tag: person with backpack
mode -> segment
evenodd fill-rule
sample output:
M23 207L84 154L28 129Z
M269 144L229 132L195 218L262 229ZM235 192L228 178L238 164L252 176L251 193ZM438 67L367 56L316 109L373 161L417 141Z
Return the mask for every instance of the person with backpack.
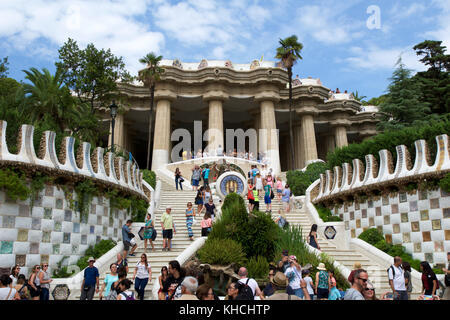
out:
M119 285L118 285L120 292L117 297L117 300L135 300L134 296L134 292L133 292L130 290L129 290L132 284L132 281L128 279L123 279L125 280L120 281Z
M394 259L394 264L390 266L388 270L388 274L389 284L393 292L394 300L408 300L408 296L406 287L405 282L404 270L402 266L402 259L397 255Z
M257 283L254 279L248 278L248 270L244 267L240 267L238 274L240 278L237 283L239 293L236 298L236 300L254 300L254 296L259 296L261 300L264 300L264 296Z
M445 289L442 299L445 300L450 300L450 261L446 270L444 267L442 270L443 271L445 275L444 279L446 288ZM449 262L450 260L450 252L447 252L447 258Z

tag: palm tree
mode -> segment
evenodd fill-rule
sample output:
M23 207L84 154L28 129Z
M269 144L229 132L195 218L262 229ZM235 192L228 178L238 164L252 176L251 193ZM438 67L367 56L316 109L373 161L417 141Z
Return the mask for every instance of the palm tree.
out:
M357 90L354 92L352 92L353 98L358 101L362 103L364 105L365 102L366 104L366 101L362 99L364 99L368 97L363 95L360 96Z
M278 47L275 58L280 59L284 67L288 69L289 83L289 127L291 152L291 160L293 165L295 163L294 154L294 143L292 121L292 66L296 63L298 59L302 59L300 52L303 48L303 44L298 42L298 39L296 35L292 35L292 36L279 40L280 47Z
M150 160L151 140L153 119L154 99L155 84L160 80L160 77L164 70L158 66L159 62L162 60L162 56L156 56L156 53L150 52L144 57L139 60L140 63L146 64L147 67L139 72L138 76L139 80L143 81L145 85L149 87L151 95L150 105L149 124L149 130L148 143L146 168L150 171Z

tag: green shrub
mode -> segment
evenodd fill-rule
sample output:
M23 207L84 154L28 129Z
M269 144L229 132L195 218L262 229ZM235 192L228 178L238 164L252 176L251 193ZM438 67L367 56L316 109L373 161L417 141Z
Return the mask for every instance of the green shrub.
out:
M360 143L349 144L348 146L337 148L334 151L327 154L327 160L330 170L335 166L340 166L344 163L352 163L352 159L360 159L364 164L366 155L371 154L379 161L379 156L378 152L383 149L389 150L392 153L394 164L396 160L396 145L405 145L408 149L411 155L411 159L415 159L415 150L414 141L422 139L427 140L428 148L432 160L436 158L437 149L435 137L442 134L450 135L450 122L447 118L442 121L430 121L429 125L416 127L411 127L393 131L386 131Z
M384 241L384 237L382 233L376 228L370 228L360 234L358 238L365 241L370 244L373 245L377 244L380 241Z
M320 174L325 172L328 168L327 164L320 162L316 162L311 164L306 168L305 173L299 170L291 171L293 170L287 172L287 182L290 188L294 195L299 196L305 194L307 188L315 181L320 178Z
M204 245L198 252L198 256L200 260L204 263L222 265L228 265L234 263L241 267L246 261L246 257L241 245L235 241L230 239L214 239L208 238Z
M8 168L0 169L0 189L4 190L8 196L10 198L14 201L18 199L22 200L26 200L29 196L31 192L30 188L27 186L25 174L19 170L15 171L15 170Z
M263 279L267 277L269 270L269 264L266 258L262 256L258 256L256 257L251 257L248 262L246 266L247 266L248 273L250 278Z
M336 216L333 215L330 209L329 209L321 204L317 204L319 205L315 205L316 209L318 212L319 216L324 222L341 221L340 217Z
M144 169L141 171L143 174L143 179L153 188L157 187L156 186L156 176L155 172L154 172L150 170Z
M84 256L80 258L77 262L78 267L82 270L88 266L88 261L89 257L93 257L96 259L100 258L103 255L109 251L116 246L116 242L112 240L102 240L99 242L94 246L91 246L85 251Z
M439 184L440 188L445 191L450 193L450 173L448 173L440 180Z

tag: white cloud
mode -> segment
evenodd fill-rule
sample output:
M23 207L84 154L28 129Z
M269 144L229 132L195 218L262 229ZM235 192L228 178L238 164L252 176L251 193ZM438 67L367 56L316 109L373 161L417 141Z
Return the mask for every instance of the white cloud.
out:
M110 48L115 55L123 56L128 69L134 74L141 68L138 59L150 51L159 52L164 45L164 37L162 33L150 31L149 26L140 21L145 15L149 0L132 0L120 1L108 0L92 1L84 0L72 1L69 5L65 2L58 2L46 0L35 0L31 1L17 0L0 3L0 38L4 38L8 46L32 54L46 52L42 45L44 39L49 41L50 45L56 47L61 45L70 37L76 40L81 48L93 42L97 48Z
M437 29L425 32L424 31L424 36L431 40L439 40L443 41L443 45L447 47L448 52L450 52L450 1L446 0L433 0L432 4L438 7L439 9L438 13L434 20L434 23L437 27Z

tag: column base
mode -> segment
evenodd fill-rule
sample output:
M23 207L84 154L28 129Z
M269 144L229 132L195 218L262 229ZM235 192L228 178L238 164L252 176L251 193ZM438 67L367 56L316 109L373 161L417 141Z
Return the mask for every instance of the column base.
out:
M268 166L269 169L272 168L272 172L276 175L280 173L281 172L280 159L279 150L267 150L266 153L266 157L267 157L269 162L267 166Z
M158 150L153 150L152 163L152 171L155 171L162 168L165 168L166 166L169 162L169 154L168 150L160 149L156 149Z

